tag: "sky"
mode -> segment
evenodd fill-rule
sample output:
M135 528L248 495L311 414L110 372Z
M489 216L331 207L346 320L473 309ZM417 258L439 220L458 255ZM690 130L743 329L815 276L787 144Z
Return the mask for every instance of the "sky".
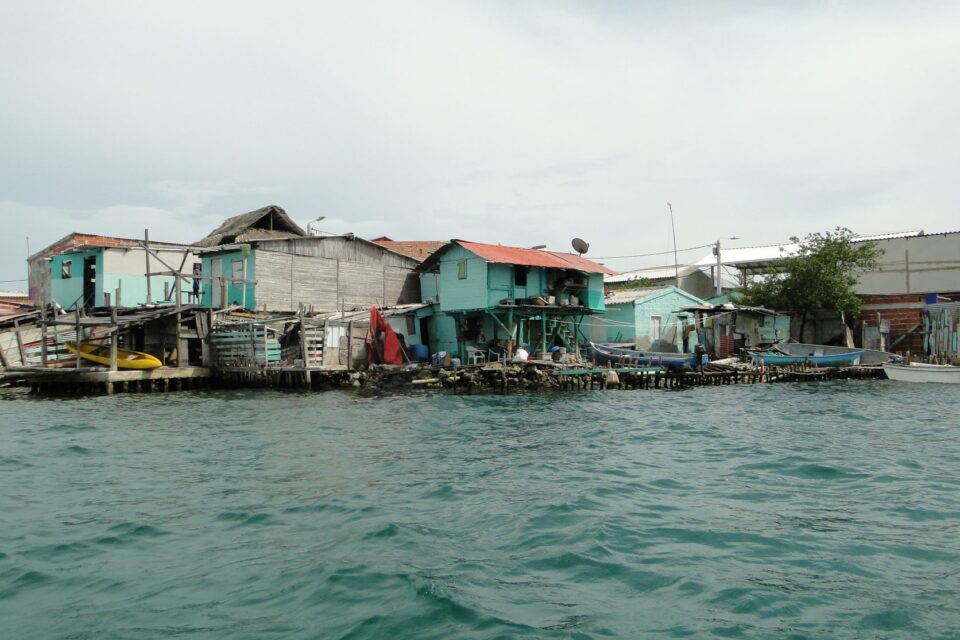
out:
M568 251L573 236L589 241L591 256L618 270L672 263L672 255L607 259L612 256L673 252L670 202L681 264L703 257L719 237L728 246L757 246L842 226L864 235L919 229L928 233L957 230L960 182L960 2L649 1L312 2L52 0L0 3L0 289L26 289L26 257L73 231L100 234L178 242L198 241L228 216L277 204L302 225L322 215L321 231L408 240L461 239Z

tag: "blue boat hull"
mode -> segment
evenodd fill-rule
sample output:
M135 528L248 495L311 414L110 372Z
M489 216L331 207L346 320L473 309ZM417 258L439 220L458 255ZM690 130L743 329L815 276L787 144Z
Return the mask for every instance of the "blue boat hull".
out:
M661 367L673 371L692 370L698 365L698 357L693 354L646 352L599 345L591 343L592 356L594 361L599 365L650 367Z

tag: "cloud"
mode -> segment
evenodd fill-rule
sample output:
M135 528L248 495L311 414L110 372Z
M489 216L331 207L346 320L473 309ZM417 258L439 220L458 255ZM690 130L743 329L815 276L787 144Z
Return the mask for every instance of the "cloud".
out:
M573 235L585 236L599 255L649 253L673 247L666 201L673 202L679 246L701 245L730 234L756 245L843 225L865 234L921 226L933 232L955 227L960 133L953 123L960 103L956 64L960 49L955 33L960 7L946 2L813 3L699 2L663 3L506 2L328 3L172 2L158 5L121 2L19 3L2 9L0 135L5 147L0 162L0 220L8 227L0 242L0 277L24 273L22 237L50 243L72 230L139 235L148 227L157 239L188 241L204 236L225 217L273 203L302 223L325 214L330 230L400 238L462 238L564 249Z

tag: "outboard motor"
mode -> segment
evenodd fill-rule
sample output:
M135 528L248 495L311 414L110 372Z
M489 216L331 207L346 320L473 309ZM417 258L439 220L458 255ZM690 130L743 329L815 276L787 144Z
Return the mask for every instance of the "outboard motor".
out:
M704 366L709 362L709 358L707 354L705 346L701 344L697 344L694 348L694 352L697 357L697 359L700 371L702 372Z

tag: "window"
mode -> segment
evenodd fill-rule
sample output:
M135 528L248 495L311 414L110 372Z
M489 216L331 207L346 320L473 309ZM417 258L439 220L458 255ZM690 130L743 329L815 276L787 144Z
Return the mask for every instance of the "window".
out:
M650 334L651 340L655 341L660 340L661 336L661 316L652 316L650 322Z
M458 279L467 279L467 260L465 259L457 262L458 271Z
M61 279L70 279L72 276L72 261L63 261L61 267Z
M232 260L232 278L235 284L236 283L244 279L243 266L243 260Z
M528 268L525 266L516 265L514 268L514 282L515 286L526 286L527 282Z

